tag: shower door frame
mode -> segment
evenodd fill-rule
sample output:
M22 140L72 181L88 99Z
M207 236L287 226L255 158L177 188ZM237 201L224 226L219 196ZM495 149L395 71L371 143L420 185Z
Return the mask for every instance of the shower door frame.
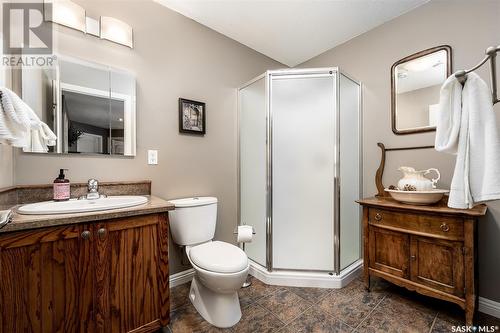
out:
M273 267L273 223L272 219L273 211L273 167L272 163L273 157L273 134L273 116L271 104L272 84L271 86L272 76L303 76L334 75L335 86L331 96L335 96L334 125L335 129L334 160L334 180L332 189L334 193L333 214L333 259L334 275L341 275L340 252L340 147L340 76L343 75L358 85L358 133L359 139L358 150L359 172L359 194L361 198L363 191L363 138L362 131L363 127L362 106L362 83L344 72L337 67L328 67L324 68L292 69L269 70L242 85L238 88L237 101L238 110L237 115L237 192L237 212L239 224L241 224L241 185L240 178L241 174L240 137L240 124L241 112L239 91L262 79L266 80L265 84L266 146L266 266L267 271L282 271L325 272L330 273L330 270L309 270L287 269L277 269ZM356 263L362 258L362 232L359 236L360 255L358 260L346 266L344 270ZM360 217L360 226L362 221Z

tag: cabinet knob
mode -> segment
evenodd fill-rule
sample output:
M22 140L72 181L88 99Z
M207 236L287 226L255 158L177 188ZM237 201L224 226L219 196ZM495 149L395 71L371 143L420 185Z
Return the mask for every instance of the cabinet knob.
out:
M445 224L447 223L443 223L440 225L440 229L445 232L448 232L450 229L449 225Z
M87 230L86 230L82 232L81 235L82 239L85 239L86 240L90 238L91 234L91 232Z
M416 260L416 256L415 255L411 255L410 259L411 257L411 260Z
M374 218L375 218L376 221L381 221L382 219L382 217L380 213L376 213Z
M104 228L99 228L97 232L100 239L103 239L105 237L106 233L106 229Z

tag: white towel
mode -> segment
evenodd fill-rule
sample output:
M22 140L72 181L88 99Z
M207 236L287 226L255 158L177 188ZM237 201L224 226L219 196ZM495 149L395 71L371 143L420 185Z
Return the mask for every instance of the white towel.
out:
M48 146L55 146L57 137L46 124L41 121L33 110L12 91L4 87L0 87L1 98L0 109L0 143L5 143L17 147L22 147L24 151L33 152L48 152Z
M450 190L448 206L452 208L470 208L479 203L486 201L500 199L500 172L497 171L500 164L500 138L493 109L491 91L485 82L475 73L469 73L465 84L463 88L454 75L450 76L445 82L441 89L439 109L435 142L435 150L457 155L456 163Z
M20 100L18 96L8 89L4 87L0 87L1 98L0 109L0 142L8 144L17 147L24 147L26 144L26 138L29 131L30 121L25 112L17 113L15 108L14 103L19 104L18 98Z

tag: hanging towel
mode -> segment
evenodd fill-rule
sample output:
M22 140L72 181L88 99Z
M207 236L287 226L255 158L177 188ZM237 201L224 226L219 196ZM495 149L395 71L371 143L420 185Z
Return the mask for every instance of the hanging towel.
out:
M14 103L19 104L18 98L20 100L18 96L8 89L4 87L0 87L0 142L17 147L22 147L26 146L26 138L27 138L30 126L30 121L25 112L16 112Z
M24 151L33 152L48 152L48 146L55 146L57 137L47 125L41 121L33 110L12 91L4 87L0 87L0 141L16 147L22 147Z
M469 73L465 84L463 88L454 75L450 76L445 82L441 90L435 142L435 150L457 155L449 196L448 207L465 209L486 201L500 199L500 172L497 171L500 164L500 138L493 109L491 91L485 82L475 73Z

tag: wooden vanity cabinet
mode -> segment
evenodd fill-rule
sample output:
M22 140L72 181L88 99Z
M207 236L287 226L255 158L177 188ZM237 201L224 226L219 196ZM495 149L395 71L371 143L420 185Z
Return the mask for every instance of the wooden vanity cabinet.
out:
M94 285L93 272L94 268L91 243L82 239L80 234L88 229L88 225L80 224L4 234L0 235L0 309L0 327L2 332L94 332L93 309L93 295Z
M451 209L442 204L433 206L415 206L403 204L387 198L368 198L358 202L363 206L364 242L364 275L366 287L370 288L370 276L378 276L398 285L425 295L456 303L464 309L467 325L472 325L477 299L477 256L476 243L478 218L486 213L486 206L481 205L469 210Z
M168 215L161 213L95 222L44 228L0 234L0 275L2 282L0 286L0 327L3 332L152 332L169 325L168 246Z
M94 224L94 229L97 236L96 245L96 284L102 288L96 293L96 323L98 332L146 332L155 331L168 325L169 310L168 240L167 219L165 214L122 219Z

